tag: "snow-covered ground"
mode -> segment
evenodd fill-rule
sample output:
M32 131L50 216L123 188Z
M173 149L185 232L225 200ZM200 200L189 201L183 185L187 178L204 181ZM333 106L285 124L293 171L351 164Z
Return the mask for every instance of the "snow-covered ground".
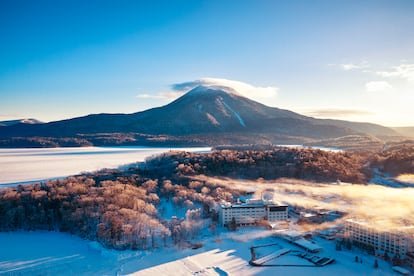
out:
M380 260L378 269L374 269L374 261L375 257L368 255L358 250L354 251L336 251L334 242L317 238L316 241L323 247L323 251L319 255L335 258L336 261L332 264L322 267L303 267L304 261L297 257L296 259L291 255L282 256L278 262L280 264L286 264L288 266L264 267L253 267L248 264L250 257L250 246L274 243L277 243L284 248L289 248L295 250L302 250L297 247L282 240L268 235L268 230L249 228L241 228L236 232L224 232L217 238L204 243L204 247L196 250L188 249L178 253L156 252L142 258L135 264L138 269L140 265L143 269L130 274L135 276L152 275L260 275L264 276L271 275L388 275L394 275L391 265ZM355 256L356 256L364 262L355 263ZM128 268L123 271L129 273ZM162 263L159 265L154 265L158 263Z
M323 151L338 152L343 152L343 150L338 148L329 147L319 146L306 146L300 145L282 144L277 145L280 147L296 148L301 149L311 148L312 149L318 149Z
M97 243L83 240L77 237L62 233L48 232L24 232L0 233L0 275L140 275L241 275L376 275L394 275L390 264L378 260L379 268L374 268L374 258L358 250L352 251L336 251L334 242L316 238L314 239L323 249L320 255L335 258L335 263L322 267L301 267L289 266L267 267L253 267L248 264L250 257L250 246L278 243L280 247L296 250L300 249L278 238L272 237L270 230L251 228L241 228L235 232L229 232L223 229L216 236L206 236L201 240L203 247L195 250L191 249L161 248L150 252L128 251L119 251L103 249ZM303 264L303 259L295 259L292 255L281 257L278 263L285 264ZM355 256L362 259L362 263L355 261Z
M396 188L414 187L414 175L412 174L403 174L396 177L394 177L389 174L384 173L380 172L378 168L374 168L374 176L370 181L370 183Z
M244 127L246 127L246 125L241 116L235 111L226 103L223 101L222 100L223 105L232 113L234 114L239 121L240 125Z
M77 148L59 148L25 149L0 149L0 184L6 184L37 181L46 179L63 177L89 171L95 171L104 168L115 168L127 164L144 161L147 157L171 150L200 151L209 151L211 148L162 148L140 147L81 147Z
M100 246L95 243L83 240L78 237L56 232L12 232L0 233L0 275L84 275L88 274L99 275L116 275L117 264L118 260L116 254L110 254L111 252L107 250L107 254L100 250Z

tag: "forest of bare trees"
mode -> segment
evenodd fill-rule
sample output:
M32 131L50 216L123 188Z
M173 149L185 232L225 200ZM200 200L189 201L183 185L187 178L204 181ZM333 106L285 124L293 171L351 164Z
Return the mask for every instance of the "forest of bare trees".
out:
M255 179L259 178L270 179L275 179L284 177L320 181L335 181L338 179L349 182L360 183L364 183L369 177L370 172L368 168L364 167L367 157L358 154L343 152L345 153L337 153L312 149L276 148L271 150L264 150L258 151L246 150L242 151L228 150L215 151L202 154L181 152L175 153L166 153L148 161L147 166L154 168L156 167L165 173L171 172L173 169L179 175L192 175L203 174L211 176L222 176L236 178Z
M116 170L105 170L98 173L45 182L32 185L20 185L14 188L8 188L0 190L0 231L29 230L44 230L68 232L92 240L97 240L106 247L120 249L149 249L164 246L171 241L179 245L196 237L207 219L207 223L211 224L211 217L216 217L211 208L222 199L230 200L238 195L238 191L231 191L227 188L193 181L185 182L183 186L166 179L162 180L143 178L139 174L123 172ZM158 210L162 200L169 202L178 208L184 208L188 210L185 217L167 220L160 215Z
M414 144L401 144L391 144L388 149L377 152L336 152L307 148L287 148L279 147L267 150L227 150L213 151L209 153L202 153L172 152L162 154L147 161L146 166L170 175L174 172L176 176L194 175L203 174L211 176L220 176L245 179L255 179L262 178L270 180L280 178L294 178L313 181L329 182L338 180L354 183L366 183L372 178L375 167L382 172L395 176L404 173L414 173Z
M411 141L401 141L403 142L390 143L379 153L373 155L371 159L371 167L376 167L381 171L388 174L396 176L397 175L407 173L414 173L414 143Z

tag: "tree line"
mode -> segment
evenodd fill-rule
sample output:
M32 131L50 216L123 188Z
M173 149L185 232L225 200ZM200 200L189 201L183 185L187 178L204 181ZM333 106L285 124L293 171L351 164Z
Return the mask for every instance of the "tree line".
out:
M366 160L363 156L356 154L344 152L340 153L311 149L293 148L275 148L270 150L262 150L258 151L250 150L237 151L233 150L223 150L200 154L198 153L177 152L167 153L148 160L147 165L167 173L173 171L179 175L192 175L203 174L211 176L223 176L235 178L255 179L259 178L270 179L275 179L284 177L320 181L335 181L339 179L349 182L362 183L368 179L370 173L364 167Z
M256 179L261 178L270 180L280 178L294 178L306 180L328 182L339 180L354 183L368 183L374 174L374 169L378 169L382 172L395 176L404 173L414 173L414 145L403 145L393 146L386 150L374 152L370 151L362 152L335 152L309 148L294 148L280 147L264 150L219 150L206 153L171 152L160 155L147 160L146 167L168 175L183 176L202 174L212 176L222 176L234 178Z
M217 221L217 216L213 208L221 199L230 200L238 196L239 192L213 184L207 184L195 181L188 181L181 183L176 183L168 179L161 180L145 178L135 172L114 170L104 170L95 174L89 174L30 185L20 185L16 187L0 190L0 231L29 230L44 230L68 232L92 240L97 240L107 248L126 249L150 249L166 245L171 242L178 245L195 238L206 222L211 225L211 216ZM186 208L187 212L185 218L166 218L158 210L162 205L162 200L179 208Z

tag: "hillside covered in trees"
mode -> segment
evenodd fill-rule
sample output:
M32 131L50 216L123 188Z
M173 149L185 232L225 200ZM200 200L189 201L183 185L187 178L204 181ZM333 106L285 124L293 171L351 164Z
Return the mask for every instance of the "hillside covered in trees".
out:
M222 150L205 153L169 152L151 158L139 166L123 170L109 169L66 178L62 180L53 180L32 185L21 185L0 190L0 231L29 230L41 229L45 230L69 232L91 240L96 240L108 248L125 249L147 249L174 244L181 245L196 238L201 229L207 227L214 231L217 219L216 207L221 200L232 201L245 192L218 184L192 180L194 176L201 175L242 179L260 179L295 178L313 181L328 182L339 180L355 183L367 183L374 174L374 169L393 175L404 173L414 173L414 149L413 144L391 144L380 153L362 153L332 152L313 149L297 148L276 148L268 150ZM164 214L166 205L187 211L184 218L173 218Z
M108 248L125 249L145 249L163 246L170 242L178 244L195 237L203 225L203 220L212 217L217 219L217 215L211 212L209 206L214 207L217 202L222 199L231 201L233 197L238 196L238 191L234 191L224 187L192 181L176 184L167 179L162 180L143 178L138 174L113 170L105 170L95 174L71 177L61 180L48 181L44 183L31 185L20 185L15 188L7 188L0 191L0 231L29 230L44 230L68 232L92 240L96 240ZM160 212L161 201L169 202L178 208L187 208L185 219L179 219L165 220Z
M284 177L320 181L335 181L339 179L350 182L361 183L366 182L369 171L364 169L365 159L362 155L347 153L336 153L319 150L287 148L277 148L272 150L254 151L246 150L242 151L228 150L215 151L211 153L200 154L183 152L175 153L166 153L148 161L146 165L150 168L157 168L165 174L172 171L182 175L192 175L203 174L211 176L219 176L246 179L255 179L259 178L270 179L275 179Z
M217 176L244 179L254 179L263 178L269 180L280 178L294 178L313 181L328 182L339 180L354 183L367 183L373 176L376 169L383 173L395 176L405 173L414 173L414 144L410 142L390 144L380 152L337 152L308 148L294 148L280 147L264 150L222 150L205 153L172 152L162 154L147 161L145 165L149 171L154 170L163 174L169 175L173 174L182 176L204 174L210 176Z

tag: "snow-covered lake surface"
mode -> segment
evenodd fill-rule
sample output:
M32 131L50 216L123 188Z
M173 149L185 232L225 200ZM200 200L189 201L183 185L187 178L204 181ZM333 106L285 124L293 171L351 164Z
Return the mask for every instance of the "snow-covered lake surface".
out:
M35 181L63 177L89 171L94 171L105 168L113 168L132 163L144 161L148 157L172 150L199 151L209 151L211 148L162 148L140 147L82 147L78 148L52 148L30 149L0 149L0 185Z

